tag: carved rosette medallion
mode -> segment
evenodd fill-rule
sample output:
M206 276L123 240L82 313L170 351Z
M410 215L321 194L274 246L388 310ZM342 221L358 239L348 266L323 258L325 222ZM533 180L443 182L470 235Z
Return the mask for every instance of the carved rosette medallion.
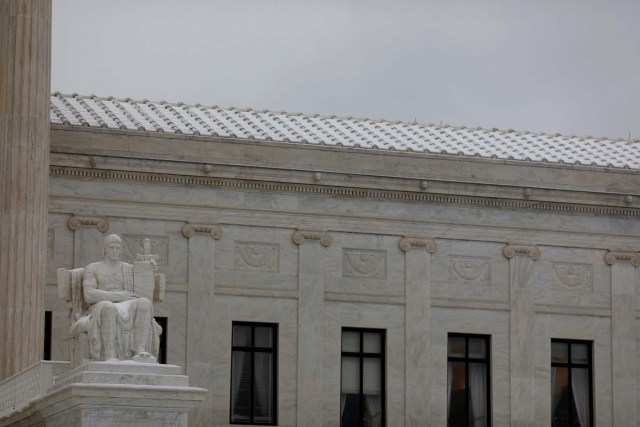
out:
M248 242L236 242L235 248L234 265L234 270L241 270L259 272L278 272L279 268L279 246L275 244Z
M580 289L592 289L593 283L592 279L593 275L593 270L592 265L588 264L569 263L553 262L554 278L554 285L559 288Z
M541 254L539 249L537 246L525 245L509 244L503 249L503 253L506 258L510 259L517 256L528 257L534 260L539 259Z
M465 256L449 255L449 272L450 280L455 282L470 283L490 283L490 271L491 269L490 258L480 257Z
M351 249L343 249L343 259L342 264L344 277L366 278L377 279L386 279L386 252L382 251Z
M407 252L412 249L426 249L431 255L437 251L437 245L436 241L432 239L408 237L404 237L400 240L399 245L400 249L404 252Z
M137 260L137 254L141 254L145 253L144 244L144 240L148 238L150 243L150 253L159 255L155 258L155 260L159 266L168 266L169 250L169 238L165 236L153 236L131 235L122 235L123 244L122 253L122 259L128 263L132 263Z
M332 243L331 237L328 233L320 231L297 230L293 233L292 240L295 244L300 245L308 241L314 241L319 242L322 246L327 247Z
M105 233L109 228L109 222L104 218L99 217L79 216L73 216L68 220L67 225L70 230L75 231L81 227L89 227L96 226L99 231Z
M640 267L640 253L636 251L621 249L619 250L611 250L606 253L605 258L605 262L609 265L613 265L619 262L626 262L630 264L635 267Z
M182 229L182 233L185 237L190 238L196 235L203 235L208 236L218 241L222 236L222 231L220 227L216 225L210 224L200 224L186 223Z

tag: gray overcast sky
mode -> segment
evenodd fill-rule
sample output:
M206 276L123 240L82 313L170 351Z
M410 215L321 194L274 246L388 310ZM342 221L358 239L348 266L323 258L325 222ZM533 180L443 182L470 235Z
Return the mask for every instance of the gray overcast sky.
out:
M163 1L155 0L53 0L52 91L227 106L347 116L409 120L476 127L493 127L570 134L617 137L640 139L640 1L536 0L469 1L351 0L207 0Z

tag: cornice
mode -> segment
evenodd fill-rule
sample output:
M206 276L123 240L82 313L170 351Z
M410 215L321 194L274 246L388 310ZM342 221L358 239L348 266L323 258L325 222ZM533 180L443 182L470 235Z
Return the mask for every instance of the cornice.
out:
M508 244L503 250L503 253L506 258L510 259L514 257L529 257L534 260L538 260L541 254L539 249L537 246L531 245Z
M196 235L201 235L208 236L218 241L222 236L222 231L220 227L216 225L210 224L202 224L186 223L182 229L182 233L186 238L190 238Z
M431 254L435 253L437 250L437 244L435 240L426 238L404 237L400 240L399 245L400 249L404 252L408 252L412 249L424 249Z
M609 265L613 265L619 262L623 262L628 263L635 267L640 267L640 253L636 251L625 249L615 249L608 251L605 255L605 262Z
M308 241L311 242L316 242L320 243L323 247L328 247L332 242L331 236L327 233L323 231L297 230L292 234L292 240L295 244L300 245Z
M428 203L457 204L497 208L522 209L592 215L622 216L640 218L640 209L631 207L569 203L523 199L501 198L450 194L431 193L423 191L408 191L328 185L280 182L174 174L69 167L63 166L50 166L50 175L54 177L63 177L81 179L94 179L147 182L152 183L255 190L273 192L294 192L333 196L362 197L411 202Z
M109 227L109 223L107 219L101 217L83 216L78 216L74 215L67 220L67 225L70 230L75 231L79 228L84 227L91 227L95 226L99 231L103 233L108 231Z

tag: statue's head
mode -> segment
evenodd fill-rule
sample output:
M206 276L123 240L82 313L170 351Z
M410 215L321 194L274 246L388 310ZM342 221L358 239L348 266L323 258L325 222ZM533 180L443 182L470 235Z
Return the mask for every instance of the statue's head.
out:
M105 258L111 261L119 261L122 251L122 241L120 237L115 234L111 234L106 237L104 241L104 252Z

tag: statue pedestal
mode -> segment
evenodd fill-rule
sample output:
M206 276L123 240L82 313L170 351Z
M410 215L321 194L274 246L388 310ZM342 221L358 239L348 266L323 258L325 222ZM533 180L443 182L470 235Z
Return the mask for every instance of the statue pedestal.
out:
M57 377L46 393L21 410L0 419L0 427L12 425L58 427L65 426L98 426L102 427L123 426L187 426L187 413L205 398L207 390L188 386L188 376L181 375L180 366L139 363L125 361L112 363L106 362L88 362Z

